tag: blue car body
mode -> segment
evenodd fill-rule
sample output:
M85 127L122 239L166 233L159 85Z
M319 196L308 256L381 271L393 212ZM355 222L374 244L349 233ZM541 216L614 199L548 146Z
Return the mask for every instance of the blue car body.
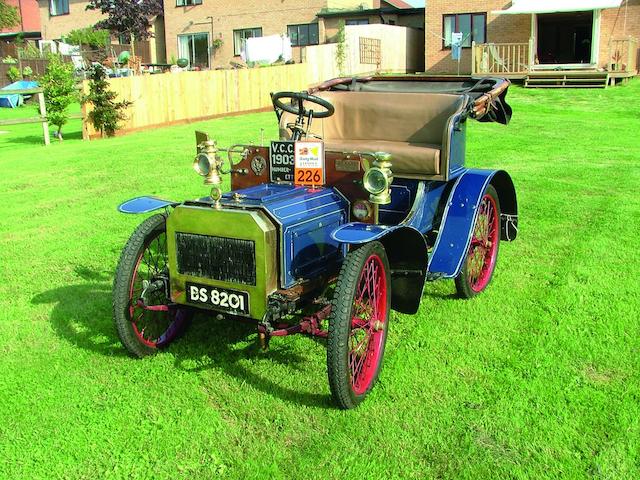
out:
M287 184L267 182L236 189L223 195L216 207L235 209L255 209L264 212L278 228L278 247L279 289L287 290L308 281L337 271L349 250L373 241L382 242L389 257L392 279L392 309L406 313L417 312L425 282L442 278L454 278L459 276L468 251L479 207L489 185L497 191L500 208L500 240L509 241L516 239L518 228L518 205L513 181L507 172L500 170L469 169L465 165L466 119L474 114L467 108L454 118L447 146L449 159L447 170L434 180L397 177L391 185L391 203L379 207L378 224L352 221L351 203L337 186L329 186L313 189ZM137 197L119 206L120 212L135 214L176 207L180 203L151 197ZM494 122L507 123L511 113L502 95L492 99ZM212 200L207 197L199 200L204 204L212 204ZM479 120L486 121L486 116L477 116ZM242 165L249 165L247 158Z

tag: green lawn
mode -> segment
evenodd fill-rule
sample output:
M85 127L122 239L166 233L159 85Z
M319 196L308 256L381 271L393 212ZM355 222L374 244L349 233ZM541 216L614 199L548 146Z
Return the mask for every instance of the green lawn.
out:
M260 352L250 327L200 317L185 337L165 353L139 361L128 357L118 342L111 318L111 281L120 250L140 218L117 214L117 203L143 193L184 200L208 193L191 168L194 128L209 130L223 144L259 140L261 126L270 137L277 134L274 114L258 114L156 130L96 142L79 141L79 122L70 124L65 142L46 148L38 145L39 125L0 128L0 165L0 479L75 478L303 478L432 478L631 479L640 477L640 311L638 244L640 217L640 81L625 87L603 90L536 91L513 88L509 96L515 114L510 127L473 122L469 127L468 163L474 167L503 168L511 172L518 190L521 216L519 240L503 244L494 281L487 293L471 301L456 300L452 280L428 285L417 316L393 315L382 379L368 400L356 411L340 412L331 404L326 376L324 346L303 337L273 339L269 353Z

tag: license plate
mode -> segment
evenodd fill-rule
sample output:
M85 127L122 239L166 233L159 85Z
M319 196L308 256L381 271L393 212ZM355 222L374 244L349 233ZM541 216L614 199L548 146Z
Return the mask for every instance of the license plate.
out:
M274 141L271 143L270 154L270 179L272 183L281 182L294 183L294 142L288 141Z
M250 313L249 306L249 294L246 292L227 289L223 288L191 283L186 283L186 299L188 303L204 306L208 306L217 310L221 310L228 313L248 315Z

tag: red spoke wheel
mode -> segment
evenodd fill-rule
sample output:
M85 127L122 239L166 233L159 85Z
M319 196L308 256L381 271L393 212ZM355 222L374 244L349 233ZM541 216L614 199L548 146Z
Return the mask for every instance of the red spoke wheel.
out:
M366 396L376 383L382 363L388 327L391 298L391 288L389 264L384 247L378 242L372 242L348 254L343 264L336 284L329 322L329 330L327 344L327 360L330 389L335 400L341 408L347 409L356 407Z
M166 230L166 219L164 215L154 215L146 220L136 229L123 250L115 275L113 294L114 319L120 339L131 355L141 357L155 353L159 349L167 346L184 332L191 320L193 314L189 309L177 307L171 304L168 297L169 275Z
M460 274L456 277L455 282L458 294L464 298L472 298L485 290L491 281L498 257L501 230L500 217L500 206L498 196L494 187L489 184L480 203L473 228L471 240Z

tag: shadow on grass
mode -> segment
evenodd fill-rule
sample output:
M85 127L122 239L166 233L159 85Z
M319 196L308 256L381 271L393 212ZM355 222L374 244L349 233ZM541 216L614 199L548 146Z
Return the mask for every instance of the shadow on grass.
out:
M44 137L41 133L40 135L25 135L6 138L2 138L6 141L5 145L10 145L14 144L38 146L44 146ZM82 140L82 131L75 131L67 133L63 133L63 140L61 143L55 136L55 131L51 132L50 140L52 144L63 143L65 141L78 140Z
M176 368L192 372L214 369L222 370L225 374L238 379L265 393L295 404L325 408L332 408L329 396L310 392L302 392L282 386L270 378L268 369L258 373L251 368L242 365L243 361L269 362L286 366L292 376L311 375L308 360L292 351L284 341L275 338L269 351L263 352L257 344L255 324L226 320L219 320L203 314L198 314L186 335L168 348L169 352L174 355ZM94 271L85 267L77 267L75 271L86 283L65 286L40 293L32 298L32 304L54 304L49 318L54 330L59 337L79 347L101 355L121 357L127 356L127 352L119 341L112 318L111 304L112 287L107 274Z
M334 408L330 396L319 393L301 391L284 386L270 375L270 368L260 368L258 363L285 365L287 373L281 374L282 369L278 369L279 375L304 376L314 375L310 360L297 353L287 344L287 340L282 338L273 338L269 351L263 351L257 341L255 324L228 319L219 320L205 314L198 314L186 335L174 346L169 348L176 358L175 363L177 367L190 372L206 371L212 369L218 369L231 376L249 384L258 390L284 401L300 405L324 408ZM311 349L313 344L311 339L305 339ZM247 362L251 362L254 366L243 366ZM206 361L202 364L203 354Z

